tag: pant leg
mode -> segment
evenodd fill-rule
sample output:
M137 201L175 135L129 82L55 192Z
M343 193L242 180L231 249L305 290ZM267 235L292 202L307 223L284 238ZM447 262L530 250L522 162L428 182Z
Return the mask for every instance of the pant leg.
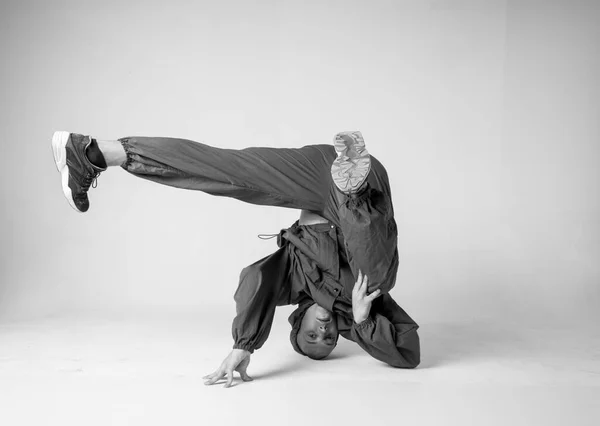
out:
M205 144L184 139L147 137L127 137L120 139L127 154L127 160L123 167L126 171L139 177L163 184L185 189L198 190L214 195L231 197L253 204L285 207L322 212L326 204L328 195L329 170L335 155L333 147L326 145L311 145L300 148L281 148L253 147L240 150L216 148Z
M123 168L134 175L163 184L185 189L198 190L214 195L232 197L248 203L310 210L318 213L341 228L344 236L348 258L355 277L361 269L370 279L369 292L379 288L385 293L394 287L398 265L397 236L388 177L384 168L376 158L372 156L372 167L368 178L369 190L355 200L337 191L330 174L331 165L336 156L334 148L330 145L312 145L299 148L248 148L240 150L223 149L183 139L169 138L129 137L120 139L128 156Z
M337 216L337 225L342 232L348 261L354 276L357 277L359 270L369 277L368 293L379 289L384 293L389 292L395 285L399 262L397 246L397 229L393 209L389 180L385 168L375 157L371 156L371 171L367 180L367 189L356 197L351 197L340 192L332 181L327 209L330 216Z

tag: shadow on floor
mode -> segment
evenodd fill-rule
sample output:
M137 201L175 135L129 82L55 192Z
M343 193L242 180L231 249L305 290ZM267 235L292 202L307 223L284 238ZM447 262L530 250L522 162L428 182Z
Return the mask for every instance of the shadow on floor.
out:
M352 342L344 342L340 341L332 353L325 359L318 361L313 361L300 355L291 356L288 362L277 366L261 374L253 374L252 377L256 379L260 379L271 378L279 376L288 375L295 372L305 370L307 369L307 362L316 362L323 363L336 362L341 359L364 355L368 356L359 346Z
M539 343L541 336L533 329L525 329L503 324L479 322L475 323L445 323L425 324L420 326L419 331L421 342L421 363L418 368L423 369L458 363L469 362L476 360L504 360L517 357L525 359L534 357L544 348ZM307 368L307 358L300 356L292 356L288 361L253 377L257 379L272 378L278 376L288 375ZM353 342L340 339L338 346L331 355L324 360L317 362L336 362L340 360L361 357L371 357L362 348ZM392 368L382 362L381 367Z
M252 378L256 380L261 379L266 379L284 375L288 375L295 372L306 368L306 366L302 359L295 359L297 360L292 360L282 365L278 365L267 371L263 373L258 373L252 374Z
M441 323L421 325L419 331L421 346L421 360L420 369L459 362L466 360L493 358L505 358L516 354L529 352L533 349L530 341L531 331L517 329L493 323L487 323L463 323L447 324ZM328 360L359 357L363 356L370 357L355 342L341 342Z

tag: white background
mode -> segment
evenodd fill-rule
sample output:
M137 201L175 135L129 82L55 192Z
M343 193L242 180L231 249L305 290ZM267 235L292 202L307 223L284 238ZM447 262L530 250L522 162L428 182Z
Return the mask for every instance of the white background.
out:
M409 372L384 370L382 381L392 375L420 381L453 360L467 360L484 345L489 362L508 348L524 345L522 355L536 362L531 350L560 356L582 356L563 365L588 363L586 383L598 384L600 275L599 200L600 108L600 4L595 1L309 1L120 2L96 1L3 1L0 8L2 166L0 170L1 208L0 323L7 359L24 360L28 349L38 357L10 373L25 393L39 386L49 348L55 348L64 362L79 341L69 334L44 342L19 335L22 324L34 324L40 339L46 326L55 332L83 320L110 321L118 331L120 318L184 318L190 333L180 342L196 339L215 350L205 361L212 370L227 352L239 270L276 249L275 242L256 239L257 233L276 233L299 218L297 211L248 205L237 201L161 186L134 177L119 168L104 172L92 194L89 213L76 214L63 198L49 143L54 130L68 130L106 139L137 135L183 137L222 147L272 146L289 147L331 142L337 131L361 130L370 151L388 167L398 225L401 266L393 296L423 327L423 369ZM262 352L291 357L284 307L277 317L278 331ZM296 378L284 374L272 379L292 386ZM119 344L109 331L104 349ZM443 383L465 380L459 371ZM30 371L30 383L15 371ZM181 392L199 392L196 382ZM114 418L127 424L126 414ZM86 368L99 365L92 358ZM553 406L538 398L539 406Z

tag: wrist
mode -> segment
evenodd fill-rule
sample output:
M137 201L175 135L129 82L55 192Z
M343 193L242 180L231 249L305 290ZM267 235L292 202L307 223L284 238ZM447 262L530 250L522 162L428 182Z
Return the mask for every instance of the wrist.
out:
M369 316L365 316L367 317L355 319L354 324L354 325L357 329L361 329L367 327L372 324L373 324L373 319Z
M361 314L357 315L353 315L354 322L355 324L359 324L363 322L368 319L368 314Z
M238 352L242 351L248 353L248 354L252 354L254 352L254 348L253 350L250 345L239 345L235 344L232 349L234 352Z

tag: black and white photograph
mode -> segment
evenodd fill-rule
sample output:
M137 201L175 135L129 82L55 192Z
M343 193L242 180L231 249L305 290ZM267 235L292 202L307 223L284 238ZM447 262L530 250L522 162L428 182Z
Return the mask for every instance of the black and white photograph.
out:
M0 426L305 425L510 426L595 426L600 424L600 1L594 0L145 0L0 0L0 125L4 163L0 167Z

